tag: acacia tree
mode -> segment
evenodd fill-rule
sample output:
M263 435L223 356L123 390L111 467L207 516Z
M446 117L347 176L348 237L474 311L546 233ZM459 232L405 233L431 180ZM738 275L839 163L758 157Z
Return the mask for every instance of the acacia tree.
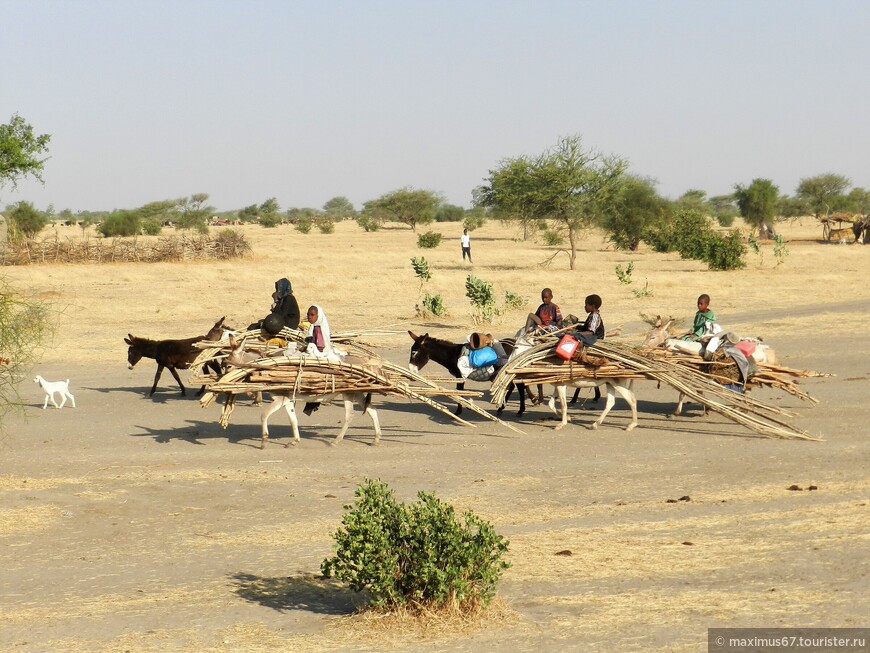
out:
M645 233L666 218L668 211L668 202L658 194L652 180L632 175L625 175L621 181L619 190L613 201L604 208L601 223L610 234L610 240L620 249L636 251Z
M492 170L486 184L478 189L477 197L481 205L490 207L502 218L514 217L528 226L531 221L548 220L555 225L555 229L566 236L569 243L569 267L575 269L577 242L581 231L601 220L604 210L618 193L620 181L628 165L624 159L584 148L580 135L562 137L555 146L535 158L523 157L503 160L497 170Z
M14 114L9 123L0 125L0 188L7 183L11 183L13 188L17 188L18 181L28 175L32 175L42 183L43 166L48 157L38 158L42 154L47 153L51 136L47 134L39 135L34 135L32 126L25 121L20 115Z
M832 173L828 173L802 179L795 191L798 197L807 201L810 208L816 217L820 217L822 213L829 214L834 208L837 200L851 184L850 180L844 176Z
M368 201L364 205L364 211L376 217L384 217L409 225L415 232L417 224L427 224L433 220L435 211L439 205L443 202L443 198L437 193L433 191L405 187L383 195L377 199Z
M773 221L778 203L779 189L771 180L760 178L753 180L749 186L745 187L739 184L735 184L735 199L741 215L750 226L758 229L760 238L769 238L774 236Z
M341 196L336 196L327 201L323 206L324 212L331 217L341 219L354 217L356 213L355 209L352 203L347 197Z
M206 193L199 193L179 199L175 202L179 213L176 229L195 229L201 233L204 233L208 231L207 221L210 214L214 212L214 208L206 204L210 196Z

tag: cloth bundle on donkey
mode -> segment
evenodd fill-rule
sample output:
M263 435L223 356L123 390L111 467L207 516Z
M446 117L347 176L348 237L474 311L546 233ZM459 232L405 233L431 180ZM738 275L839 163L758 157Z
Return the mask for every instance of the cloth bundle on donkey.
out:
M488 333L474 332L467 337L467 344L463 349L462 354L457 361L457 365L463 377L475 381L488 381L499 367L507 360L507 356L501 344Z

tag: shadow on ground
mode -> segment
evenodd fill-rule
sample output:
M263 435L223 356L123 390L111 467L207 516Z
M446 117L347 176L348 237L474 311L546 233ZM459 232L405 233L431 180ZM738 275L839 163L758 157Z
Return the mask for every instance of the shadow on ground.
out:
M352 613L365 603L365 596L353 592L335 580L311 574L289 577L268 578L241 572L232 575L231 579L235 585L235 591L242 599L283 612L293 610L302 610L320 614L339 615Z

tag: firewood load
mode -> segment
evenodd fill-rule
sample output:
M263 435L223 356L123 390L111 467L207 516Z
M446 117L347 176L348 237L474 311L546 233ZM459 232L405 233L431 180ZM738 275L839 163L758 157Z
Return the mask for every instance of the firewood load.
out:
M304 342L304 334L284 328L278 336L291 343L289 348L259 340L261 332L257 330L240 333L235 339L244 341L247 351L256 351L259 356L256 360L232 368L219 377L203 373L203 366L210 361L221 361L229 355L230 347L227 341L203 341L195 345L203 350L191 366L193 372L192 383L203 384L207 388L200 401L203 408L211 405L221 393L227 395L220 422L226 428L237 396L245 393L268 392L315 397L350 392L399 396L419 401L467 426L475 425L453 414L449 409L431 397L445 397L482 416L518 433L522 431L476 406L469 398L480 396L480 392L446 388L377 356L369 346L355 343L356 334L334 334L331 339L349 354L341 358L310 356L296 351L291 344Z
M647 349L610 340L601 340L576 352L571 360L565 361L554 354L560 334L535 336L532 346L516 356L500 369L493 381L491 389L491 402L499 406L503 402L511 382L529 384L570 384L574 381L600 379L647 379L666 384L707 408L763 436L790 439L821 440L783 420L796 415L780 408L755 400L745 394L722 387L722 383L731 383L730 376L723 377L718 371L701 371L703 359L657 349ZM762 372L755 384L777 387L803 399L813 400L790 380L790 376L826 376L819 373L793 370L776 366L761 366Z

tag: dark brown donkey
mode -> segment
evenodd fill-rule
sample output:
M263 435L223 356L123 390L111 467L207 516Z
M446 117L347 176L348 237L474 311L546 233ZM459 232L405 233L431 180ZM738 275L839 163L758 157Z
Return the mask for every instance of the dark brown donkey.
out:
M176 369L188 369L201 351L193 345L204 340L219 340L223 333L223 322L226 317L221 317L206 335L183 339L152 340L145 338L136 337L130 334L124 340L128 345L128 366L130 370L144 357L156 360L158 367L149 396L153 396L164 368L169 370L180 387L182 396L186 396L186 391ZM216 361L211 361L206 365L211 368L220 375L221 371ZM201 394L204 390L204 385L197 394Z

